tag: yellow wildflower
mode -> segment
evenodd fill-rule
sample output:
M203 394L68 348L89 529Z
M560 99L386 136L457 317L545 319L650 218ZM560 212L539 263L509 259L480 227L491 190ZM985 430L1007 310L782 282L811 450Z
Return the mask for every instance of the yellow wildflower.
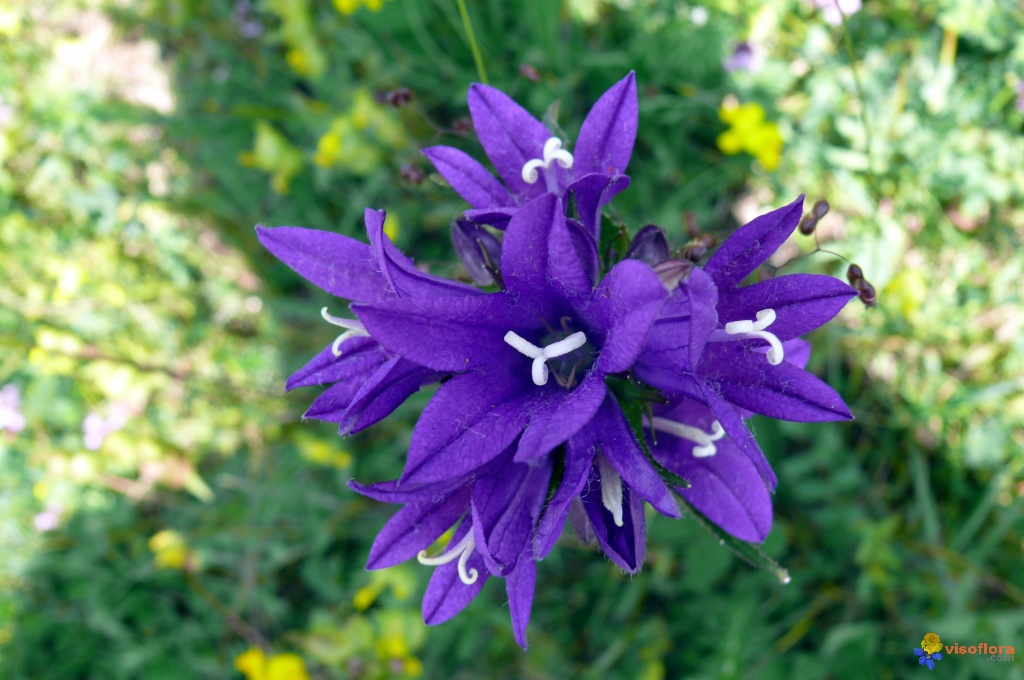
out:
M181 570L194 567L196 560L196 556L189 548L183 534L174 530L163 530L149 538L148 547L154 555L154 563L158 569L166 569Z
M765 120L765 111L760 105L753 103L738 105L728 103L718 110L721 120L730 126L728 130L718 136L717 145L722 152L729 155L745 152L755 157L768 171L774 171L779 165L783 143L782 137L777 125L773 122Z
M942 648L942 644L938 635L934 633L927 633L924 637L921 644L922 649L928 654L931 654L940 651Z
M350 15L355 13L359 8L364 6L369 10L375 12L380 10L383 4L383 0L333 0L333 3L338 12L345 15Z
M240 153L238 161L244 166L257 168L271 174L271 185L274 191L280 194L287 194L290 180L300 171L303 165L303 155L278 131L266 121L258 121L256 128L256 136L253 151Z
M244 674L247 680L266 680L266 659L262 650L257 647L253 647L238 655L234 661L235 668Z
M253 647L238 655L234 661L235 668L244 674L247 680L310 680L303 659L297 655L289 653L276 654L268 658L260 648Z
M303 659L297 655L288 653L274 655L270 658L267 664L266 671L266 680L310 680Z

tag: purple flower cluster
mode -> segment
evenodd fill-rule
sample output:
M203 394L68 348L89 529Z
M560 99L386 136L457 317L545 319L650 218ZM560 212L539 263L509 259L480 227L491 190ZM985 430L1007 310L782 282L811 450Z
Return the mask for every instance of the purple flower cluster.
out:
M797 274L741 285L792 233L800 218L803 197L740 228L701 268L670 249L663 229L647 226L615 257L602 244L601 208L630 182L624 174L634 146L638 117L635 79L632 73L605 93L590 111L572 148L503 93L484 85L471 86L468 105L482 145L498 176L458 149L436 146L423 152L471 207L453 223L453 243L475 286L426 274L384 235L384 212L365 210L368 245L346 236L294 227L256 228L262 244L306 279L350 303L352 318L321 314L344 332L288 381L288 386L329 385L305 416L338 423L343 435L357 432L384 418L421 386L441 382L414 429L404 471L397 480L350 486L368 497L402 506L381 530L370 551L368 569L381 569L414 558L435 568L422 604L426 623L439 624L463 610L491 577L504 578L515 638L524 648L539 562L552 550L568 519L582 540L595 543L619 567L633 574L643 566L646 539L644 503L670 518L683 516L677 496L729 533L745 541L763 542L771 526L775 475L743 420L756 413L797 422L851 419L837 392L803 370L810 346L798 337L829 321L858 292L832 277ZM438 553L430 546L450 532L446 547Z

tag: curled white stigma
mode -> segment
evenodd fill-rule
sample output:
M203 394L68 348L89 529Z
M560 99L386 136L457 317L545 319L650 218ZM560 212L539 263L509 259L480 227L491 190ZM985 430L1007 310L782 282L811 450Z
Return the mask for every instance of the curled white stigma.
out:
M467 585L471 585L477 581L478 571L474 568L467 569L467 563L475 548L474 531L472 529L453 547L448 548L444 553L436 557L428 557L426 550L421 550L416 557L420 564L431 566L437 566L446 564L458 558L458 573L461 581Z
M543 159L531 159L522 167L522 178L525 183L532 184L538 181L538 169L542 168L546 169L551 167L552 163L556 162L562 167L567 169L573 166L573 157L570 152L561 148L562 142L556 137L551 137L545 143L543 149Z
M346 340L353 337L370 337L363 324L359 321L354 319L347 319L334 316L328 313L326 306L321 311L322 317L330 324L347 329L345 332L338 336L332 345L332 352L336 357L341 355L340 345Z
M607 459L603 453L598 453L597 460L601 479L602 497L602 502L605 508L612 514L615 525L619 527L623 526L623 493L621 477Z
M769 308L757 312L755 321L743 320L726 323L724 329L726 334L733 335L738 335L745 338L761 338L769 343L770 347L767 353L768 362L772 365L779 365L784 360L784 352L782 344L775 335L764 330L776 320L776 312Z
M585 333L581 331L574 333L563 339L541 348L534 345L517 334L513 331L508 331L504 337L504 341L518 351L529 358L533 359L532 368L532 378L535 385L542 386L548 382L549 370L546 360L563 356L583 346L586 342Z
M718 452L714 443L723 437L725 433L719 421L715 420L712 424L712 433L707 433L697 427L687 425L662 417L652 417L650 423L652 428L687 440L696 444L693 450L694 457L700 458L713 456Z

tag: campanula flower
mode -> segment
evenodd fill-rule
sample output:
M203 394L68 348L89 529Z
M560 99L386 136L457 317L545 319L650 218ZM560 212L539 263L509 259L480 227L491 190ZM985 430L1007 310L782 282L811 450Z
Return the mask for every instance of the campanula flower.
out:
M567 206L570 192L575 194L578 217L585 228L596 238L601 207L629 184L624 174L631 155L637 131L638 109L635 76L631 73L604 93L587 115L571 153L566 139L560 138L505 94L486 85L474 84L468 94L469 108L478 137L500 180L469 155L452 147L440 146L425 148L423 152L449 184L472 206L465 216L472 221L503 226L517 210L528 202L547 193L557 195Z
M810 274L790 274L742 287L740 283L775 252L795 229L801 216L802 196L790 204L753 220L729 237L702 268L694 268L687 279L668 298L633 369L642 382L670 394L688 397L707 406L730 441L750 457L768 488L773 491L777 481L765 457L742 420L749 412L797 422L818 422L853 418L840 396L822 381L786 359L786 343L828 322L858 292L834 277Z
M368 569L381 569L413 558L435 569L422 604L426 623L441 623L464 609L491 577L505 579L515 640L524 647L539 561L550 553L568 521L584 542L595 543L618 567L635 574L644 562L646 537L644 502L669 518L682 516L673 490L723 530L744 541L763 541L771 527L774 474L743 421L754 413L803 422L851 417L837 393L803 370L810 347L797 337L828 321L857 291L832 278L798 273L746 286L739 285L796 229L802 199L753 221L724 242L702 269L696 255L670 251L663 229L644 226L616 261L602 264L598 249L600 207L628 182L624 176L636 131L636 86L632 73L603 95L588 115L572 152L513 101L494 89L476 85L470 90L470 107L479 136L501 182L463 152L443 146L425 150L439 171L472 206L451 228L455 250L477 287L424 273L384 233L384 212L365 211L369 245L341 235L292 227L258 228L259 239L277 257L325 291L350 301L351 318L322 310L323 318L344 332L288 381L287 387L332 384L305 415L340 423L343 435L376 423L426 383L441 382L414 428L404 468L398 480L350 487L368 497L402 506L380 531L369 554ZM444 536L451 536L440 551L430 547ZM576 205L576 216L566 216L567 201ZM650 401L646 417L637 409Z

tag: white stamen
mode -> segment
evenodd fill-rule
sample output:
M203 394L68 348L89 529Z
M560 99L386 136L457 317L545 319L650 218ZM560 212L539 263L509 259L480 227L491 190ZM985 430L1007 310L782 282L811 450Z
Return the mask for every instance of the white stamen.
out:
M549 359L557 358L570 353L583 346L586 342L585 333L581 331L572 334L543 348L537 347L517 334L513 331L508 331L504 337L504 341L522 354L533 360L531 368L532 379L535 385L542 386L547 383L549 375L549 369L545 362Z
M623 526L623 493L621 477L602 453L598 453L597 460L600 474L602 491L602 502L604 506L613 516L614 523L619 527Z
M714 456L717 452L714 442L722 438L726 433L717 419L712 424L712 432L709 434L697 427L687 425L662 417L654 417L649 421L652 428L687 440L696 444L693 450L693 455L698 458Z
M446 564L458 558L458 571L460 579L465 585L472 585L478 579L478 571L474 568L467 569L467 563L475 548L474 532L471 528L468 533L453 547L449 548L442 554L436 557L428 557L426 550L421 550L417 556L417 560L422 564L430 566L437 566Z
M369 337L369 334L361 322L355 319L348 319L334 316L328 313L326 306L321 311L322 317L330 324L347 329L345 332L338 336L332 345L332 352L336 357L342 354L340 346L344 341L353 337Z
M551 137L545 143L543 149L543 159L531 159L522 167L522 176L524 183L533 184L538 180L538 169L543 168L548 170L555 161L562 167L567 169L572 167L574 158L570 152L561 148L561 141L556 137Z
M770 347L767 353L767 360L772 365L779 365L785 357L783 347L777 336L764 330L776 320L776 314L774 310L769 308L757 312L756 321L742 320L726 323L724 329L725 334L739 336L743 338L760 338L769 343Z

